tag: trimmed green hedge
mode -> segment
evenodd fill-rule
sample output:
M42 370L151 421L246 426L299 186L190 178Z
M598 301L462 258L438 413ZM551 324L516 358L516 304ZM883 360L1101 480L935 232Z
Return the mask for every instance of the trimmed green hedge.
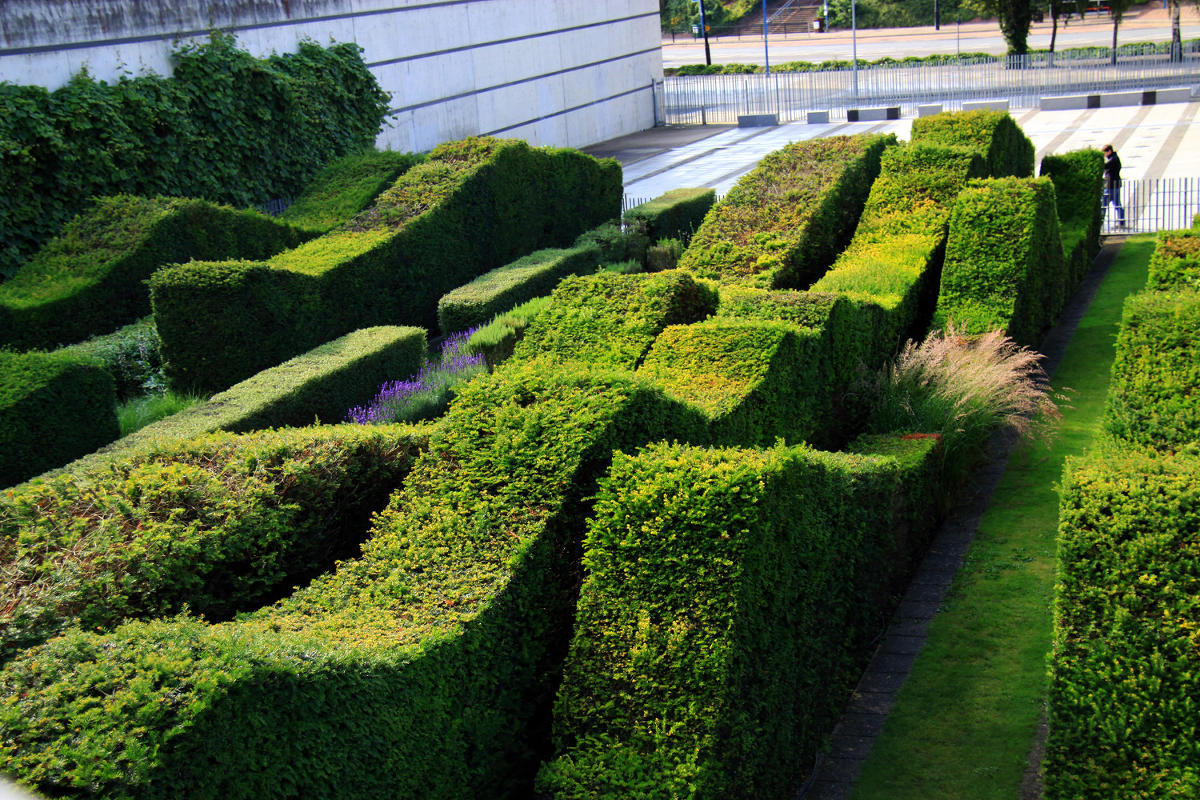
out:
M50 468L59 466L117 438L119 429L116 413L116 397L113 379L103 367L89 360L62 353L22 353L0 350L0 486L9 486Z
M906 338L923 335L926 321L933 313L950 215L955 199L971 178L984 177L985 164L978 154L969 150L922 144L912 144L891 148L884 153L880 176L874 183L854 237L828 273L811 287L813 291L845 294L877 304L885 311L872 330L865 331L871 342L862 348L878 363L895 351Z
M792 443L804 442L828 445L839 427L834 421L831 350L824 334L828 327L806 328L786 323L718 318L697 324L667 327L658 337L637 373L662 386L668 395L702 411L710 422L712 440L719 444L746 446L769 446L780 437Z
M1179 230L1177 231L1163 231L1158 234L1155 249L1150 261L1147 289L1157 291L1200 290L1200 230Z
M624 216L625 221L641 223L650 242L655 243L662 239L680 239L685 245L701 224L706 214L715 202L715 190L703 188L677 188L628 210Z
M235 47L232 35L214 34L207 44L186 43L173 53L173 76L125 76L111 82L96 81L83 70L53 93L39 87L0 83L0 166L4 195L0 208L0 275L9 275L93 197L120 193L193 197L245 207L296 194L322 165L334 157L372 146L388 108L388 99L361 58L361 48L350 42L323 47L311 41L300 42L296 52L258 59Z
M978 151L987 163L987 177L1031 177L1034 173L1035 147L1006 111L972 110L970 111L946 112L913 120L911 143L928 144L966 148Z
M601 249L593 244L566 249L545 249L536 251L509 264L492 270L442 296L437 307L439 328L445 332L464 331L484 325L498 314L536 297L549 294L565 276L592 273L600 266Z
M1126 301L1120 330L1117 339L1104 423L1106 431L1115 438L1140 446L1170 452L1200 443L1200 329L1200 292L1187 292L1146 292L1129 297Z
M265 258L299 244L313 236L252 211L241 211L195 199L143 198L124 195L96 198L92 207L66 225L61 234L47 243L8 281L0 284L0 343L23 349L46 349L83 340L92 335L106 334L151 312L144 281L164 265L196 259Z
M151 317L146 317L122 327L111 333L92 338L54 351L93 361L103 366L114 378L118 402L146 395L149 390L157 390L163 386L160 352L161 344Z
M796 791L855 680L850 664L861 663L868 644L877 633L881 599L906 564L904 532L930 516L921 499L931 490L936 439L886 442L883 453L833 454L807 449L711 450L657 444L636 456L618 455L602 487L584 545L584 573L573 638L555 708L554 732L557 755L539 774L538 789L555 798L672 798L789 797Z
M207 402L189 408L151 424L45 477L64 472L74 473L95 468L113 459L147 446L169 446L172 442L216 431L243 432L270 427L311 425L315 422L335 423L344 420L348 410L373 395L381 383L398 375L414 375L424 362L426 348L425 331L419 328L383 326L355 331L256 375L210 398Z
M218 390L315 345L361 326L400 323L434 327L438 297L491 268L542 247L568 245L580 231L619 214L621 185L619 164L611 159L602 162L574 151L535 149L520 141L474 138L435 147L427 161L410 169L368 209L345 227L265 262L194 263L159 271L151 280L152 300L169 381L183 389Z
M1193 457L1113 453L1068 463L1062 483L1054 639L1048 707L1049 735L1043 768L1046 800L1110 800L1114 798L1183 798L1200 796L1200 739L1194 734L1200 714L1200 653L1196 641L1200 607L1200 461Z
M20 654L0 675L0 770L36 787L91 791L106 796L259 798L301 796L335 798L524 796L539 758L527 748L548 712L571 622L579 534L597 481L615 452L666 438L702 438L703 421L625 373L553 373L511 369L468 384L388 508L378 516L361 558L346 562L281 603L231 623L209 626L190 619L126 624L108 636L74 631Z
M806 289L832 262L850 236L872 184L879 172L880 155L896 143L894 135L833 136L792 143L764 158L752 171L738 181L722 201L710 210L678 263L680 268L719 282L765 288Z
M1052 324L1064 304L1069 287L1059 234L1054 188L1049 178L1009 178L974 181L958 195L952 212L933 326L941 329L951 325L959 332L970 335L1001 329L1018 344L1037 347L1043 331Z
M558 363L573 361L595 368L635 369L666 326L696 322L711 314L717 305L716 293L684 272L676 270L650 274L625 275L608 273L565 278L551 296L550 304L533 318L514 350L513 362L540 360Z
M324 233L350 221L353 217L365 210L406 171L425 159L424 155L391 151L368 150L345 156L329 163L315 176L300 195L277 218L282 221L303 229Z
M1102 202L1104 157L1098 150L1088 149L1043 157L1040 169L1041 176L1050 178L1054 184L1062 247L1069 277L1068 295L1090 270L1100 247L1100 235L1103 213Z
M368 515L382 508L427 442L428 433L409 426L346 426L293 429L239 435L220 433L156 449L87 474L66 476L6 493L0 500L0 560L7 602L0 612L0 661L75 625L87 630L111 629L125 618L148 619L174 614L186 605L193 612L215 620L257 607L298 582L307 581L336 558L350 556L366 531Z

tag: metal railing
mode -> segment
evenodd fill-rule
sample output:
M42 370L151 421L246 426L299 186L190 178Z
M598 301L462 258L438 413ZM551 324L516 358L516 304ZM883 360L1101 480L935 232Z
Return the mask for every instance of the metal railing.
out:
M809 110L826 111L842 119L847 108L898 106L906 117L915 114L917 104L940 103L949 111L970 100L1007 99L1014 108L1035 108L1043 97L1187 86L1200 83L1200 52L1191 50L1175 61L1167 54L1124 56L1113 66L1106 55L1078 54L1057 56L1052 62L1045 53L992 61L967 58L945 65L895 63L847 69L763 74L670 76L656 89L657 119L660 124L734 124L740 115L777 114L780 123L801 120Z
M1193 217L1200 211L1200 177L1162 177L1123 180L1120 188L1121 212L1111 203L1105 204L1102 234L1144 233L1191 227Z

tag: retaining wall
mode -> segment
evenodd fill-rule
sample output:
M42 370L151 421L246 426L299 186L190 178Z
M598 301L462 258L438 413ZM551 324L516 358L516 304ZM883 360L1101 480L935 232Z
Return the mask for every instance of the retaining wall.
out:
M57 88L85 66L94 78L111 81L124 74L171 73L170 54L179 43L206 37L215 28L235 34L240 46L257 56L294 50L300 40L356 42L383 89L392 94L390 115L377 144L395 150L424 151L443 141L475 134L522 138L533 144L579 147L654 126L653 80L662 80L658 3L653 0L607 0L603 4L568 0L174 0L170 4L149 0L3 0L0 4L0 81Z

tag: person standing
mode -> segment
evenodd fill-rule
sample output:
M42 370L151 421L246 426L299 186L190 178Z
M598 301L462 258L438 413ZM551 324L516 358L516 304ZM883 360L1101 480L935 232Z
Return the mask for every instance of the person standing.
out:
M1121 179L1120 175L1121 163L1118 155L1111 144L1106 144L1102 149L1105 160L1104 170L1105 184L1103 199L1103 206L1106 211L1110 201L1117 212L1117 227L1125 227L1125 212L1120 199Z

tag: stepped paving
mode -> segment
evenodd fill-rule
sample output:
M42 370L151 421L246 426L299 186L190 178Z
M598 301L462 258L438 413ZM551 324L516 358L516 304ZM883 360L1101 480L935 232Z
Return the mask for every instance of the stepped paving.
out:
M832 135L874 132L894 133L903 140L910 136L912 118L883 122L809 124L797 122L766 128L738 128L725 125L657 128L584 148L589 154L617 157L624 169L625 193L631 198L650 199L672 189L683 187L712 187L721 195L765 155L791 142ZM1113 143L1122 159L1124 179L1200 176L1200 101L1152 106L1053 111L1015 109L1011 114L1037 147L1037 157Z

